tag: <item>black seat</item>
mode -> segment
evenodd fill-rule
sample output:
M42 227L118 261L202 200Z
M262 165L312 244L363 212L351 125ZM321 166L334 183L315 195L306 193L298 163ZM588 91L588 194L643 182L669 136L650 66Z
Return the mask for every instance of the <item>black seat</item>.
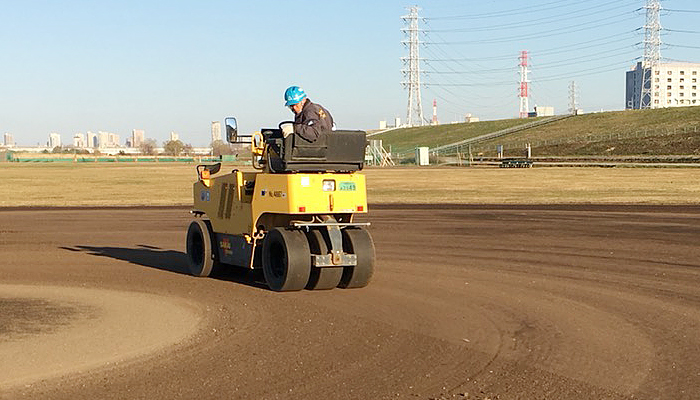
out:
M275 129L267 129L262 131L271 149L269 161L271 171L278 173L301 172L354 172L363 169L366 144L366 133L362 131L351 131L345 130L322 133L316 141L312 143L306 141L296 135L290 135L286 138L282 138L281 130Z

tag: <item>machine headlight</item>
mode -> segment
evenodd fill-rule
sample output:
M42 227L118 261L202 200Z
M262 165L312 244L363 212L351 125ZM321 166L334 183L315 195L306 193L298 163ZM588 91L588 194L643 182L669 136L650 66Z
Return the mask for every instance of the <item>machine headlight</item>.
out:
M322 186L322 190L325 191L335 191L335 180L323 180Z

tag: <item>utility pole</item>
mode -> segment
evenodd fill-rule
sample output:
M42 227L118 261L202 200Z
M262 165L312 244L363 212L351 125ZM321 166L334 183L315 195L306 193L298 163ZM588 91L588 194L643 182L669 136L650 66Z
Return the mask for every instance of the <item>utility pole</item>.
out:
M644 49L641 92L640 101L640 108L645 109L652 108L652 82L654 71L658 71L661 56L660 53L661 42L660 35L661 28L660 19L660 12L661 8L659 0L647 0L644 7L646 10L646 18L644 44Z
M408 89L407 120L407 126L422 126L424 121L421 101L420 66L419 48L420 44L418 23L419 19L418 12L421 9L417 6L407 7L409 14L401 17L406 25L401 30L407 38L401 42L408 47L409 53L408 57L401 57L405 68L401 70L404 77L402 83L403 87Z
M527 118L529 111L529 105L528 98L529 92L528 65L528 51L523 49L519 58L520 76L519 93L520 103L519 118Z
M578 109L577 98L577 90L576 86L575 81L571 81L569 87L569 112L570 114L575 115Z

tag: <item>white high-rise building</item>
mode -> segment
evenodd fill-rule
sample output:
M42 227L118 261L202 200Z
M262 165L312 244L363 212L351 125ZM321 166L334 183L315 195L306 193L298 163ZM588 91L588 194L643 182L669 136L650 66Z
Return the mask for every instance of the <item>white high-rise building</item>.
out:
M133 129L132 131L132 135L131 146L134 147L139 147L144 143L145 137L145 131L142 129Z
M700 105L700 92L698 88L698 81L700 77L700 63L660 63L657 68L651 70L651 108L678 107ZM640 109L643 80L643 70L642 65L640 61L634 68L626 73L626 99L625 108L630 109Z
M109 133L109 142L108 146L111 147L120 147L120 135L112 133Z
M179 134L173 131L171 131L170 134L170 141L179 141Z
M73 146L77 148L82 148L86 147L85 136L81 133L76 133L73 138Z
M11 133L4 133L4 140L3 142L5 147L13 147L15 144L13 136Z
M48 147L53 148L62 146L61 145L61 139L60 134L53 132L49 134L49 136Z
M212 142L220 141L222 140L221 129L221 122L219 121L212 121L211 126L211 134Z
M99 147L99 139L98 135L90 131L88 131L86 135L87 139L87 147L95 148Z
M98 146L96 147L102 148L109 147L110 138L110 134L107 132L102 131L98 131Z

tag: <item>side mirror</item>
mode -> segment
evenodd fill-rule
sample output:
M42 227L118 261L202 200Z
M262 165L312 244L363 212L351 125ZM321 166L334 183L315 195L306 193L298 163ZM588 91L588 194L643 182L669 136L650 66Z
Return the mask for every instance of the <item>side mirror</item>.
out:
M226 117L225 120L226 138L228 143L236 143L238 139L237 122L234 117Z
M239 134L237 128L237 123L236 118L232 117L226 117L225 120L226 138L227 142L234 144L248 144L251 142L252 134Z

